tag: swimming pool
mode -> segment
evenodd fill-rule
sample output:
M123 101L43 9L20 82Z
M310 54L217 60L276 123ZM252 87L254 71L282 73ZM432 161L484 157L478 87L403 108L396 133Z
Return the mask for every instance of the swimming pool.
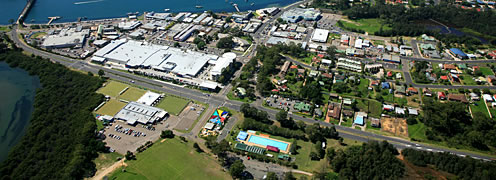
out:
M287 143L282 142L273 140L271 139L264 138L259 136L251 135L247 142L249 142L265 146L269 145L272 146L279 148L282 151L286 151L288 147L289 144Z

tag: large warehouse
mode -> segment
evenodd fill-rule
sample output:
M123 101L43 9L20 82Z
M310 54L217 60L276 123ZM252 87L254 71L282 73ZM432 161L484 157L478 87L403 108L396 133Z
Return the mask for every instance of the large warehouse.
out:
M167 113L167 112L159 108L154 107L139 103L135 102L129 102L126 106L119 111L114 117L115 119L127 121L126 122L131 125L135 125L137 121L138 122L142 124L154 123L161 120L166 117Z
M82 47L86 37L87 36L89 35L89 30L87 29L78 32L77 33L75 28L70 28L72 29L65 29L61 30L59 34L54 35L50 35L46 37L42 44L42 47L49 49L58 48L77 47Z
M194 51L186 51L176 48L151 44L144 42L134 41L118 40L110 43L106 46L95 53L94 56L104 58L109 61L120 64L124 64L129 68L151 68L158 71L166 72L170 72L183 77L194 77L206 66L209 61L216 61L219 57L215 55L211 55Z
M313 34L311 39L312 41L324 43L328 41L327 40L329 35L329 30L319 29L315 29L314 33Z

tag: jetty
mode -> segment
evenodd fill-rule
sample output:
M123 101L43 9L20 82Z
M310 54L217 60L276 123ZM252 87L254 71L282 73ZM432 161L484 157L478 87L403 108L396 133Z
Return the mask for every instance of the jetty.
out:
M240 11L237 4L233 4L234 8L238 11L236 12L240 12Z
M25 19L25 18L35 2L35 0L28 0L26 5L23 10L19 16L19 18L17 20L17 24L19 24L23 25L23 23Z
M49 25L53 22L53 21L62 18L59 16L55 16L51 17L47 17L50 19L48 23L46 24Z

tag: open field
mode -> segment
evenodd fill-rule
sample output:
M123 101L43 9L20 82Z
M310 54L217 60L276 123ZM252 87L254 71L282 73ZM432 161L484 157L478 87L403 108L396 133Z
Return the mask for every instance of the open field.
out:
M131 87L121 95L120 94L119 98L122 99L129 101L136 101L142 96L146 93L146 91L142 89L140 89L133 87Z
M98 170L101 170L110 166L116 162L117 162L117 158L119 157L123 158L124 156L116 152L112 152L114 153L99 153L99 155L97 158L93 160L96 166L97 171Z
M473 104L470 105L471 111L472 111L472 115L473 115L477 112L481 113L487 116L488 118L489 116L489 112L488 112L484 101L482 97L481 99Z
M126 103L121 102L115 99L110 99L109 101L104 104L106 105L104 105L96 111L97 114L104 115L108 115L113 116L123 108L126 104Z
M468 75L462 75L460 76L464 79L462 80L464 85L477 85L477 84L472 78L472 76Z
M488 75L494 75L494 74L490 68L488 67L480 67L480 71L484 74L483 75L487 76Z
M177 116L186 106L189 102L189 100L175 96L167 95L162 99L160 103L157 104L157 107L165 110L169 113Z
M122 83L114 81L110 81L105 85L106 86L101 88L96 92L113 97L117 97L122 90L129 86L129 85Z
M42 38L42 37L47 35L47 33L45 32L38 32L34 34L30 37L35 38Z
M382 118L381 121L381 130L387 132L389 132L397 136L401 136L408 137L408 126L405 119L399 118Z
M427 139L427 138L425 134L427 127L421 122L417 122L417 124L412 125L408 125L408 133L410 138L419 141L419 140L422 141Z
M230 179L228 173L222 171L220 166L213 157L208 156L204 153L198 153L192 148L193 142L184 143L177 138L172 139L168 139L163 142L158 141L151 147L145 151L137 154L137 160L127 161L126 172L122 172L122 167L113 172L109 179L130 179L134 180L139 179L214 179Z
M8 32L12 29L10 29L9 26L0 26L0 31Z
M350 20L340 20L338 23L338 25L342 26L342 28L349 29L353 29L362 30L369 33L370 34L372 34L379 31L381 29L381 25L383 30L389 30L392 28L386 25L382 26L382 23L380 19L376 18L372 18L370 19Z

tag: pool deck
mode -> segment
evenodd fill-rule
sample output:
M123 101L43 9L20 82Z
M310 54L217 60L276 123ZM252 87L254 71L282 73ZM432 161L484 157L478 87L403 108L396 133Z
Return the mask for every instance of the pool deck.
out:
M291 143L284 141L279 140L271 138L267 136L256 135L256 134L250 132L249 131L248 136L245 141L240 141L243 143L247 145L260 147L266 149L266 146L250 142L248 142L251 136L257 136L263 138L269 139L271 140L280 142L288 144L287 148L284 150L280 149L280 152L287 154L289 154L289 150L291 146Z

